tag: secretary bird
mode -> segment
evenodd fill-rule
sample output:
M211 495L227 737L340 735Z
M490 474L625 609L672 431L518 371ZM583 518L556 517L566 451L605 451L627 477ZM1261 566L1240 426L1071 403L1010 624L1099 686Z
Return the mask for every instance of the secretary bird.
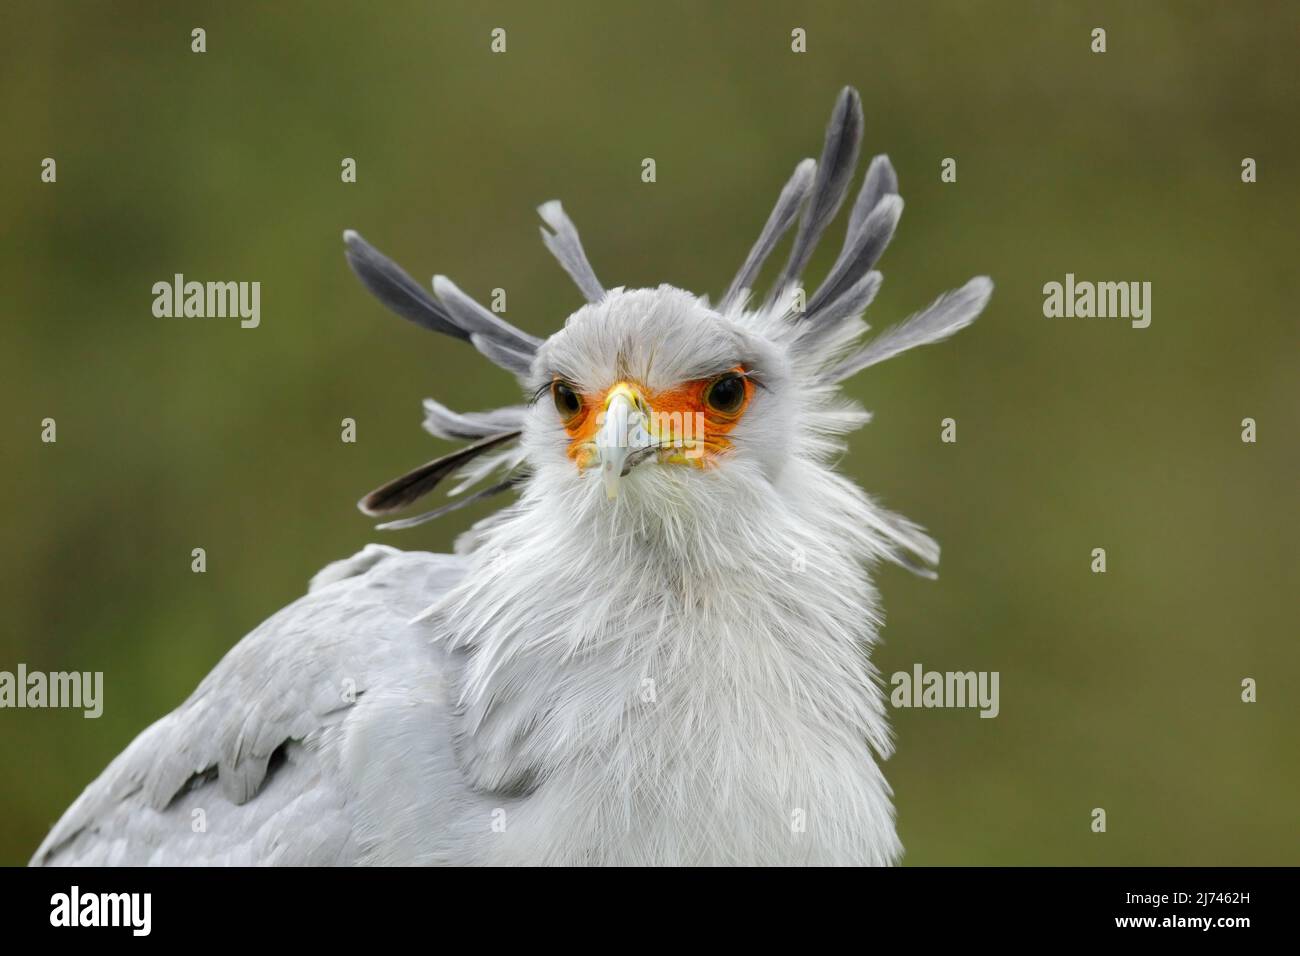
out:
M515 328L437 275L429 292L352 230L344 234L346 258L365 287L404 319L462 341L519 380L523 401L488 412L458 413L427 399L424 427L435 436L469 443L378 488L359 503L365 514L390 517L456 475L453 503L379 527L410 527L498 493L517 498L461 535L453 555L372 546L317 573L305 595L239 641L181 706L144 731L73 804L34 855L35 864L893 864L901 855L890 791L878 763L892 751L880 681L868 657L880 625L879 599L866 571L881 559L933 578L940 548L920 527L880 506L832 467L847 435L870 418L838 388L849 377L908 349L944 339L975 320L993 290L980 276L872 339L862 317L882 282L875 268L903 212L896 175L886 156L875 156L848 214L846 238L827 276L809 295L800 280L819 240L845 200L857 162L863 122L859 95L848 87L837 97L820 158L797 164L741 268L717 303L677 288L604 288L589 263L575 227L557 201L540 206L544 241L588 301L545 341ZM752 295L762 265L797 221L788 257L764 298Z

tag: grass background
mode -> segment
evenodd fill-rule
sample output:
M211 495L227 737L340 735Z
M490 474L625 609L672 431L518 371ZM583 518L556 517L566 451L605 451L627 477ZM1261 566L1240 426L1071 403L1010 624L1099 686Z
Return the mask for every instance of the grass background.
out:
M340 230L355 227L421 279L442 271L481 300L506 287L511 321L539 335L556 328L581 300L539 242L535 206L563 198L606 285L672 283L715 296L725 288L797 158L816 154L836 90L851 83L863 92L867 154L889 152L908 204L870 320L885 326L977 273L998 285L986 315L953 341L871 370L847 386L878 418L855 438L842 469L944 543L938 583L880 570L889 621L876 660L882 669L999 670L1002 715L983 721L972 711L897 711L897 754L888 764L909 864L1300 864L1297 606L1297 255L1300 9L1285 3L414 3L12 3L0 8L0 210L0 423L3 427L0 669L103 670L105 714L0 710L0 862L22 863L69 802L138 731L176 705L240 636L301 592L313 571L377 538L352 505L363 491L448 447L418 430L422 396L470 411L515 400L514 383L466 350L387 315L344 266ZM262 282L262 324L153 318L151 285L178 271L190 278ZM1042 286L1070 271L1081 279L1151 281L1153 325L1042 317ZM437 551L486 510L480 507L384 541ZM808 274L818 278L838 247L838 226ZM1091 548L1107 548L1109 573L1089 573ZM940 444L939 421L958 419L958 444ZM507 54L488 52L491 28L508 30ZM358 444L339 442L341 418L358 420ZM939 182L941 158L958 159L958 183ZM1108 833L1089 832L1091 808L1107 808ZM1240 182L1242 157L1259 161L1259 183ZM357 158L359 182L340 183L342 157ZM191 548L207 548L208 573L190 573ZM1244 416L1259 421L1258 444L1239 441ZM1089 52L1094 26L1108 29L1108 53ZM1245 676L1259 681L1259 703L1239 702ZM39 442L44 417L58 420L58 444ZM58 184L38 180L45 156L58 160ZM791 28L807 29L808 53L790 52ZM189 52L194 26L206 28L208 53ZM639 181L645 156L657 159L658 182Z

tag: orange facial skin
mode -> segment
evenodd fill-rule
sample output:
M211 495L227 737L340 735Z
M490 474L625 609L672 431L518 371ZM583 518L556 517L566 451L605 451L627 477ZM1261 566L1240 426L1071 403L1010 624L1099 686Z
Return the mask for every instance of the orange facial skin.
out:
M597 455L595 440L603 421L603 411L612 395L619 391L629 394L650 419L649 432L664 447L658 452L660 462L681 463L704 467L730 448L729 434L744 414L753 396L755 385L741 366L730 370L741 376L744 387L744 398L735 410L724 412L710 405L707 398L710 387L723 376L715 376L690 381L655 394L634 381L620 381L601 393L579 393L582 408L564 424L569 438L568 455L581 469L595 463Z

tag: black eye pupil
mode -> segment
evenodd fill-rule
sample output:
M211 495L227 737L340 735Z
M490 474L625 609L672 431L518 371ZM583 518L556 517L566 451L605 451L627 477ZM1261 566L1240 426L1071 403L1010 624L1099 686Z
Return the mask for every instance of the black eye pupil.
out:
M581 405L579 397L573 389L561 382L555 382L552 388L554 401L557 409L566 419L575 416L580 409Z
M745 396L745 388L743 378L735 374L729 374L714 382L707 395L709 404L716 409L723 412L734 412L739 408Z

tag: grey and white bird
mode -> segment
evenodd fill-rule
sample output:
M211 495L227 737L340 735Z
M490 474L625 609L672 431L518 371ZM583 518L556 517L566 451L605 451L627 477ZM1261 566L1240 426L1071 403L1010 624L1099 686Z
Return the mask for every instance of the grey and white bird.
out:
M879 764L892 750L881 685L868 657L881 620L869 569L883 559L932 577L940 549L919 526L883 508L833 468L847 434L870 419L839 387L849 377L910 348L944 339L976 319L993 284L980 276L874 338L861 317L881 285L877 265L904 207L889 159L876 155L848 212L845 241L825 280L806 293L800 279L818 242L844 202L857 164L863 121L859 94L846 87L834 106L820 159L798 163L737 274L717 303L677 288L607 289L598 281L573 225L557 201L541 206L543 240L588 300L544 341L513 327L438 275L430 293L353 231L345 233L346 257L364 285L399 316L463 341L520 381L522 402L488 412L459 413L427 400L425 429L469 444L381 487L360 502L366 514L391 516L455 475L454 503L380 527L410 526L503 491L516 499L459 537L454 555L403 551L376 544L317 573L305 595L238 642L180 707L143 732L73 804L34 855L37 864L892 864L901 855L890 791ZM752 295L763 264L793 226L791 250L765 297Z

